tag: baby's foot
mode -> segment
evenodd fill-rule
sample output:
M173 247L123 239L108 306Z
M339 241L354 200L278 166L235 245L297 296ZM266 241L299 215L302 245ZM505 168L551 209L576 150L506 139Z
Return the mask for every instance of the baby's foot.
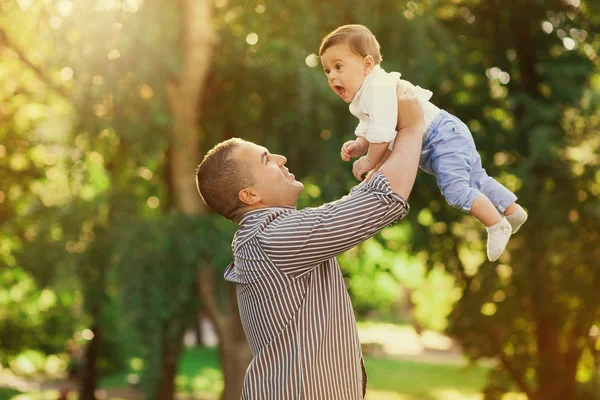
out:
M504 251L512 233L511 225L505 217L500 222L487 228L488 233L487 248L487 254L489 261L496 261Z
M509 222L512 228L512 232L513 234L517 232L521 226L527 219L529 215L525 211L521 206L517 205L517 210L511 214L505 216L506 220Z

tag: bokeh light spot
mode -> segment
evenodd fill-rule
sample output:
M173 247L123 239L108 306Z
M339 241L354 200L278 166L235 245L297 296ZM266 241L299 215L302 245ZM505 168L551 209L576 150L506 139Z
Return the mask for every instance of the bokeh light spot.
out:
M108 54L108 59L112 60L116 60L116 59L120 58L120 54L119 50L115 49L112 49Z
M258 35L255 33L249 33L246 37L246 42L250 45L256 45L258 42Z
M312 53L313 54L308 55L305 60L306 65L312 68L317 67L318 65L318 57L316 54Z
M150 208L154 209L158 207L160 205L160 201L157 196L152 196L147 199L147 204Z
M568 50L573 50L575 47L576 42L571 38L570 37L567 37L563 38L563 43L564 47Z
M70 67L66 67L62 69L60 75L61 79L67 81L71 80L73 77L73 71Z
M84 329L81 334L83 338L83 339L87 340L91 340L94 338L94 334L91 330L87 329Z

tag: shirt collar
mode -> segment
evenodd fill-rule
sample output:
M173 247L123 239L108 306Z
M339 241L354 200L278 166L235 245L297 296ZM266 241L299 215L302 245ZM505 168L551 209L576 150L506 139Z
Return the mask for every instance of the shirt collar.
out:
M378 74L383 70L379 64L376 64L372 69L370 73L365 78L362 85L361 86L355 95L352 101L353 102L355 102L359 100L364 87Z
M264 215L277 210L288 210L292 211L295 210L295 207L289 206L278 206L274 207L267 207L251 210L245 213L241 218L238 224L241 226L249 225L251 222L261 218Z

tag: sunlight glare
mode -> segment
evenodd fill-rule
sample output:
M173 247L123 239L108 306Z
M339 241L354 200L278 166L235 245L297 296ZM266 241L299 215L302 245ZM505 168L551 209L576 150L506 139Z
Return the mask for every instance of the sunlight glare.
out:
M58 16L53 16L49 18L49 23L52 29L59 29L62 24L62 19Z
M141 5L142 1L143 0L125 0L122 6L123 10L127 12L134 13L138 11Z
M62 17L66 17L71 14L73 8L73 4L71 1L67 0L62 0L57 4L56 8L58 12Z
M17 0L17 3L19 7L22 12L27 12L29 9L33 4L33 0Z

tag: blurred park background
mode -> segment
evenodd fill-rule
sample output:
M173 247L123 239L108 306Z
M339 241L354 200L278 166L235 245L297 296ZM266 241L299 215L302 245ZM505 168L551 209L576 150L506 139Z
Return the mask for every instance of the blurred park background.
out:
M177 0L0 0L0 398L7 399L237 399L249 355L231 288L222 281L222 271L231 260L230 241L236 227L205 209L195 188L194 169L208 149L221 140L242 136L288 157L288 167L305 185L300 207L314 206L340 197L355 184L350 166L339 159L340 144L351 138L357 121L329 88L316 53L322 36L342 23L364 23L376 34L384 50L382 67L434 92L433 102L460 117L470 126L488 172L516 193L531 215L498 263L485 260L485 231L474 219L447 206L432 177L419 172L408 218L339 258L358 318L369 378L368 400L600 400L600 2L596 0Z

